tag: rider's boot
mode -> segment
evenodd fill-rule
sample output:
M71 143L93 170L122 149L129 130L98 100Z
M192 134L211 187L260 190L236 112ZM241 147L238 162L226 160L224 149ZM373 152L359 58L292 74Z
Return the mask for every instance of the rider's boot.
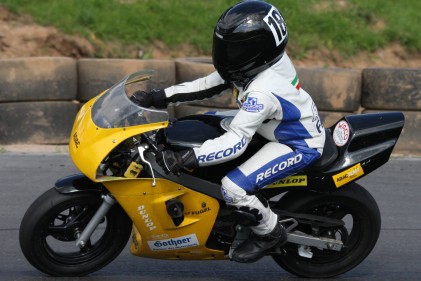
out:
M252 232L248 240L239 245L234 251L232 255L232 259L238 262L245 263L254 262L265 256L265 255L277 246L281 246L286 243L287 239L287 234L285 228L278 222L270 233L262 235L258 235Z

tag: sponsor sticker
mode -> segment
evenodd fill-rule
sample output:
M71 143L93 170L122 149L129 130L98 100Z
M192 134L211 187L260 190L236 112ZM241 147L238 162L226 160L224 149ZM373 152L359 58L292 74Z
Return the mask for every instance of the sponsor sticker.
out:
M200 215L207 212L211 210L210 207L205 207L199 210L193 211L190 213L193 215Z
M156 251L173 250L191 247L200 245L199 244L198 239L197 240L196 234L192 234L184 236L166 239L163 239L151 241L147 241L149 247L152 251Z
M255 113L259 112L264 109L262 108L264 107L263 104L258 104L258 102L257 98L251 97L247 97L247 99L242 105L242 109L248 112L252 112Z
M144 205L140 205L142 206L138 206L137 211L138 209L139 214L141 217L146 227L151 231L155 229L156 229L156 227L154 223L151 218L150 218L148 213Z
M80 144L80 142L78 138L77 132L75 132L73 136L73 140L76 148L78 148Z
M358 163L350 168L338 174L332 176L333 179L335 184L336 188L338 188L343 185L364 175L364 172L360 163Z
M295 175L297 176L292 176L282 179L271 184L266 187L267 188L290 187L288 186L307 186L307 175Z
M342 120L336 126L333 133L333 137L334 141L337 146L342 146L346 144L348 140L350 135L350 131L349 126L347 122Z

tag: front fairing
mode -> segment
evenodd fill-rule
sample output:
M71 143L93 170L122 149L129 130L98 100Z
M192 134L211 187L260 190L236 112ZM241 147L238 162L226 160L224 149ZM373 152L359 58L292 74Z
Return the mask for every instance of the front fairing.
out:
M144 81L149 79L153 73L149 71L142 71L128 76L108 90L86 103L80 110L75 120L71 134L69 145L69 150L71 158L77 168L90 179L94 181L102 181L107 180L107 177L101 177L97 176L97 169L101 163L114 148L127 139L145 132L167 127L169 117L167 111L156 110L140 107L130 101L129 96L139 87L132 81Z

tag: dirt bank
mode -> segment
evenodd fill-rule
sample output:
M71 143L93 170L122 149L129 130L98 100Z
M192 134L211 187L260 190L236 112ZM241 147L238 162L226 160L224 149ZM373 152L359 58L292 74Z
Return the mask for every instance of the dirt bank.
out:
M115 42L104 42L96 38L89 40L80 37L67 35L52 27L41 26L35 23L30 16L16 16L0 6L0 59L22 57L47 56L62 56L78 58L99 56L100 57L113 57L113 50L123 47ZM300 66L341 67L355 68L374 67L393 67L416 68L421 67L421 54L408 53L400 44L396 43L374 53L363 52L351 58L345 59L337 53L324 49L310 51L304 59L294 59L295 65ZM164 59L177 57L200 56L204 55L194 51L194 49L188 46L183 46L175 51L168 49L163 43L157 42L148 48L153 50L151 58ZM128 58L139 58L144 52L133 46L128 46L125 52ZM289 51L290 55L294 58L293 48L292 44Z

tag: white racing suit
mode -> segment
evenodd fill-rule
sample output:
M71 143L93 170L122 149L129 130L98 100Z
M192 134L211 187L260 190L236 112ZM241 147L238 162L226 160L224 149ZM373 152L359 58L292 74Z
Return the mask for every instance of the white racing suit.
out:
M241 88L234 84L233 92L238 92L237 102L240 108L235 114L227 132L219 137L205 142L198 148L194 148L195 155L200 166L213 165L234 159L242 154L256 132L270 141L253 156L235 169L229 172L222 180L222 193L227 204L232 205L243 210L255 213L257 208L259 224L251 229L258 235L263 235L272 231L277 223L277 217L269 208L266 202L260 201L256 196L252 195L255 191L283 178L294 174L307 167L319 158L323 149L325 138L325 132L319 117L317 109L310 95L301 88L295 68L286 53L277 63L257 75ZM215 72L207 76L194 81L170 87L164 90L168 102L174 103L210 97L219 93L230 86L220 76ZM224 115L224 112L214 114Z

